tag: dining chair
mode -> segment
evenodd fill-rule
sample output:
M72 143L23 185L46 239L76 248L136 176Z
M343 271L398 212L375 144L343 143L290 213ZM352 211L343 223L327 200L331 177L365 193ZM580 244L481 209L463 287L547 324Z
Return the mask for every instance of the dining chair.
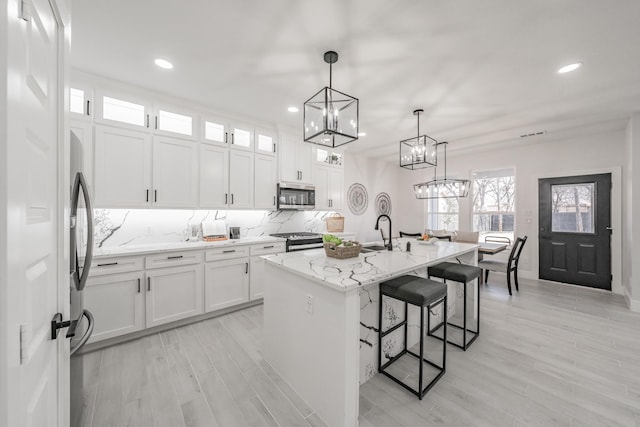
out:
M458 242L473 243L478 243L479 239L479 232L460 231L456 231L455 237L454 241Z
M523 238L517 237L510 254L508 261L484 260L478 262L478 267L485 271L484 283L487 283L488 277L490 271L506 273L509 294L512 295L511 280L511 274L513 271L516 291L519 291L518 282L518 276L517 272L519 260L522 251L527 239L526 234Z
M423 235L420 233L408 233L400 231L399 230L399 234L401 238L404 237L420 237Z

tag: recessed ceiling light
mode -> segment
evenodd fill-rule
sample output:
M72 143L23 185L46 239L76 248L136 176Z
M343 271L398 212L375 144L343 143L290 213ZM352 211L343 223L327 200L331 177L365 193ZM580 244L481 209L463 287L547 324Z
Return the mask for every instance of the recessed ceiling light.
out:
M292 113L295 113L299 111L299 109L298 108L294 106L289 106L287 110Z
M359 132L357 135L360 137L366 136L366 132Z
M581 62L577 62L579 63L575 63L564 66L558 70L558 73L567 73L575 70L581 67L584 64Z
M154 61L156 65L164 69L171 69L173 68L173 64L170 62L164 59L159 58Z

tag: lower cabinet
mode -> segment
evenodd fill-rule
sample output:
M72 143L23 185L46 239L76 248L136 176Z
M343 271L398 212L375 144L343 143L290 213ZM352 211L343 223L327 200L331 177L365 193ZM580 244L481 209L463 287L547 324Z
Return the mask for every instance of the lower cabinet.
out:
M93 314L95 321L94 330L89 342L95 342L144 329L145 325L144 310L144 271L98 276L90 278L83 292L83 305Z
M181 267L160 268L146 271L146 328L194 316L204 312L202 297L203 284L202 277L202 269L200 264Z
M205 311L208 312L235 305L249 301L249 258L243 257L225 260L215 261L205 263Z
M251 275L249 300L253 300L263 298L264 290L264 265L266 261L260 257L252 257L250 263L250 273Z

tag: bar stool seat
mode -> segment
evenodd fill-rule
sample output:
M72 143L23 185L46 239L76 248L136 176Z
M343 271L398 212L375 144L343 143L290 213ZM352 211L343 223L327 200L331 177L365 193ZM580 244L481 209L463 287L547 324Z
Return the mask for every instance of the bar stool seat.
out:
M427 309L427 333L429 329L429 315L431 308L443 303L443 318L446 319L447 313L447 286L443 283L415 276L405 275L380 283L379 313L378 356L378 371L387 376L422 399L428 390L444 375L446 366L446 344L443 344L441 367L424 358L424 350L425 324L424 320L425 308ZM419 370L418 391L386 371L388 367L407 353L419 359ZM405 302L405 320L398 323L386 331L382 331L382 305L384 296ZM407 349L408 303L420 308L420 346L419 355ZM382 338L398 329L404 325L404 346L403 350L383 365L382 360ZM437 375L423 388L423 361L437 369ZM444 336L446 341L446 321L444 327Z
M440 278L446 282L448 280L464 284L463 309L463 325L461 326L448 322L449 325L463 330L463 341L461 345L449 339L447 342L465 350L478 338L480 331L480 304L479 281L482 273L482 269L478 267L459 263L449 262L442 262L428 268L428 276ZM473 330L467 327L467 284L472 282L477 279L478 283L477 314L476 321L476 329ZM472 338L467 342L467 332L472 333ZM430 335L442 325L438 325L434 329L429 331Z

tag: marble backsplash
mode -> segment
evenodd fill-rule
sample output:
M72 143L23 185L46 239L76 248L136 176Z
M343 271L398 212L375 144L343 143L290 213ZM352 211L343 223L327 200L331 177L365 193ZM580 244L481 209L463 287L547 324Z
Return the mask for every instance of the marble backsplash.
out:
M306 211L208 210L161 210L139 209L94 209L94 236L96 248L186 241L189 237L192 225L199 226L203 220L224 220L227 227L240 227L241 238L266 235L283 232L326 232L325 218L331 211ZM86 243L86 228L79 226L82 242Z

